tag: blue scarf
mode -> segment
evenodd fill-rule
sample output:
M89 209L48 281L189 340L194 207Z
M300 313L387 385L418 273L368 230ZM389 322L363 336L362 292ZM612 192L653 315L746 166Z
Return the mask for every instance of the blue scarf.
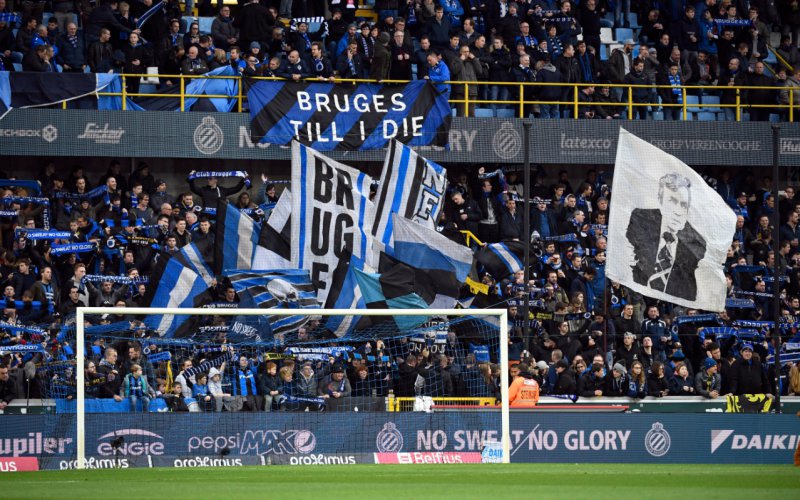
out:
M579 65L580 65L584 80L585 83L595 82L594 78L589 57L589 53L587 51L583 56L579 56L578 59Z
M682 99L683 95L681 87L681 80L680 75L676 75L668 74L668 78L671 86L672 86L672 92L675 97L678 104L682 104Z

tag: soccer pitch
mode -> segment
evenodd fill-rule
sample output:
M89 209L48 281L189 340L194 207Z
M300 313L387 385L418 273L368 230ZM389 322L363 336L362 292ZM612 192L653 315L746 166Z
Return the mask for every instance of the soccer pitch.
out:
M800 490L800 469L790 465L777 466L641 464L542 464L474 465L365 465L296 467L280 466L235 468L149 469L32 472L6 474L0 484L0 497L7 499L130 498L312 498L317 499L350 497L375 498L495 498L518 494L520 498L705 498L751 498L763 494L776 499L798 498Z

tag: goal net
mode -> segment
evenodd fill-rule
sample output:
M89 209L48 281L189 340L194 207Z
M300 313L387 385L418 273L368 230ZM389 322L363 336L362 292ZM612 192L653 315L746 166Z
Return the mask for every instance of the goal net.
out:
M508 336L505 310L363 310L351 311L315 309L180 309L126 308L123 315L115 308L79 308L74 329L77 362L74 371L53 374L51 391L74 401L75 452L69 467L178 467L289 464L478 462L489 447L495 459L509 460L508 387ZM190 325L191 336L171 339L154 327L164 315L181 315ZM330 325L344 321L358 322L359 328L341 339L332 335ZM292 328L275 328L290 323Z

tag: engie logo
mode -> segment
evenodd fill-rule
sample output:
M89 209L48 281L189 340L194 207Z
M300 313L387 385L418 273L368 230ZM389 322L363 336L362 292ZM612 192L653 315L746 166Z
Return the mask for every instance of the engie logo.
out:
M99 443L97 449L98 454L102 456L112 456L118 453L123 456L130 455L130 456L153 455L164 455L164 450L163 437L153 432L141 429L122 429L105 434L98 438ZM123 438L117 452L113 447L111 443L117 438Z
M800 435L790 434L734 434L734 430L728 429L722 430L711 430L711 454L715 453L723 445L728 442L728 438L732 436L729 446L724 449L730 450L794 450L800 440Z

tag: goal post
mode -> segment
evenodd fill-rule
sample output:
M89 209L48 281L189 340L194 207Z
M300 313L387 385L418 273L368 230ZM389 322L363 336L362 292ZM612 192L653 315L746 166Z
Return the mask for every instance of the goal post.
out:
M507 310L503 309L367 309L351 310L329 309L295 309L173 308L126 307L123 312L127 316L170 315L181 316L189 315L202 316L271 316L284 317L301 315L325 317L337 316L388 317L405 317L488 318L496 318L499 327L497 359L500 367L500 432L504 463L510 463L511 443L510 436L508 351L509 337ZM76 309L75 341L76 361L75 379L76 385L76 468L83 470L86 466L86 405L85 374L87 341L85 323L87 315L93 316L106 315L120 315L121 309L113 307L81 307Z

